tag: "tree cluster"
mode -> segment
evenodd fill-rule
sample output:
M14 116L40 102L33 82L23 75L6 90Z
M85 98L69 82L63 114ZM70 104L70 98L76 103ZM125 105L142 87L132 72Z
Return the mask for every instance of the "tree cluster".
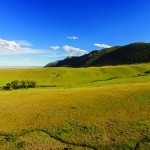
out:
M10 83L7 83L6 85L2 87L3 90L7 90L18 89L31 88L35 88L37 85L35 81L29 80L25 80L17 81L19 80L15 80Z

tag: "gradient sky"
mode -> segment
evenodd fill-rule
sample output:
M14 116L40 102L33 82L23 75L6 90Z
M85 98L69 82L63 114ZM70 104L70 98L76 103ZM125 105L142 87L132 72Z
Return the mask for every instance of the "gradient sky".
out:
M82 55L96 49L101 49L107 47L119 45L123 45L135 42L150 42L150 0L2 0L0 6L0 67L5 66L43 66L50 62L74 55Z

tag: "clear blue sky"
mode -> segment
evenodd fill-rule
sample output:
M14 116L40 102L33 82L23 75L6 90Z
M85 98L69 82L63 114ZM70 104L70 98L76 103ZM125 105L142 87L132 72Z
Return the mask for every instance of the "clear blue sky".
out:
M0 66L42 66L52 61L65 58L66 56L75 55L81 55L89 52L93 50L116 45L123 45L135 42L150 42L150 0L2 0L0 6Z

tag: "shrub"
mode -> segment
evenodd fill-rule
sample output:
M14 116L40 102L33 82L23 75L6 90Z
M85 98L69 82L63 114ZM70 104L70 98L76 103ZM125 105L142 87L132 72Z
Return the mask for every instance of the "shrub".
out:
M17 81L19 80L15 80L10 83L8 83L4 86L1 88L4 90L18 89L29 88L36 88L37 86L36 82L31 80L25 80Z

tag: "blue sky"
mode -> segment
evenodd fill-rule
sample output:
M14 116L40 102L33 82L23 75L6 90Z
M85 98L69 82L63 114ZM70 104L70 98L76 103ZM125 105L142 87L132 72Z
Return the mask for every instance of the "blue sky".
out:
M96 49L98 50L107 47L119 45L123 45L135 42L150 42L150 0L86 0L6 0L1 2L0 7L0 66L43 66L52 61L58 60L73 55L82 55Z

